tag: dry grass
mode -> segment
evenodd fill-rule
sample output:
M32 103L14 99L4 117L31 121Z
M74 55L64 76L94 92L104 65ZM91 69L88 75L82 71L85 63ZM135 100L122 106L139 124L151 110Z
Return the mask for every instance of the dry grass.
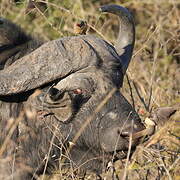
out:
M154 108L162 106L171 106L180 103L180 2L177 0L125 0L120 1L114 0L101 0L100 2L96 0L64 0L60 1L56 0L46 0L47 8L44 12L36 8L27 14L24 13L27 5L27 1L21 0L15 4L13 0L0 0L0 15L8 18L19 24L29 32L34 35L48 41L54 39L64 36L73 35L73 25L76 20L83 19L87 21L89 26L88 34L94 34L100 36L108 41L112 43L115 41L118 30L118 22L116 16L107 15L103 15L98 12L98 7L103 4L108 3L113 3L120 4L129 8L135 16L136 28L137 35L136 38L136 44L133 59L128 70L128 77L129 81L125 78L124 86L122 92L140 114L143 119L148 116ZM142 145L138 146L130 161L126 161L126 171L127 179L163 179L176 180L180 179L180 114L179 110L165 126L164 126L147 142ZM124 162L118 161L115 164L115 170L109 172L102 175L105 179L124 179ZM60 172L50 179L67 179L66 177L62 177ZM87 175L87 179L94 179L93 175ZM45 177L41 179L49 179L49 177Z

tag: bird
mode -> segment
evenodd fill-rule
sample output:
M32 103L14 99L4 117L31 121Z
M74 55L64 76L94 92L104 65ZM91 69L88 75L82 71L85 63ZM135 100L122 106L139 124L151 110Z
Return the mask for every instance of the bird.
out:
M86 35L87 30L88 26L86 21L80 20L79 22L74 24L74 34L79 35Z

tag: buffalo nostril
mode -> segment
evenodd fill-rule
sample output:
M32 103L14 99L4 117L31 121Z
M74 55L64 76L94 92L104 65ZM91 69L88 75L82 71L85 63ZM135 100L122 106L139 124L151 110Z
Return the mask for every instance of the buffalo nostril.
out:
M121 133L120 129L118 129L117 132L118 135L122 134Z

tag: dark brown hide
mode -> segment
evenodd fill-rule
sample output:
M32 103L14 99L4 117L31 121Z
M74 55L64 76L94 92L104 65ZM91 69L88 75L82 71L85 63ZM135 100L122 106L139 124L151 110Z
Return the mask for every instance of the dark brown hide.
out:
M132 55L135 34L133 20L130 14L125 8L115 5L108 5L101 8L102 11L110 12L118 15L122 22L117 44L117 50L111 45L102 39L93 36L87 35L63 38L46 43L28 55L23 57L4 70L0 71L0 99L6 104L10 104L17 103L16 108L20 108L23 113L22 118L17 128L18 136L14 139L16 150L15 155L11 154L15 159L13 169L8 175L14 174L14 179L29 179L45 172L49 172L53 169L59 166L59 161L64 153L66 158L61 161L60 165L65 164L76 169L81 168L85 170L90 170L99 173L104 169L108 161L120 157L119 152L128 151L129 139L130 133L135 133L144 129L144 127L140 120L139 116L119 91L120 86L122 85L124 73L125 73ZM13 114L2 117L2 122L8 122L10 117L16 117L12 109ZM68 143L73 141L74 145L67 152ZM132 143L133 148L140 142L136 138ZM40 90L32 94L36 88ZM7 163L13 165L13 160L9 159L12 163ZM106 96L111 92L113 92L110 96ZM5 150L3 154L6 158ZM4 111L2 107L1 111Z
M38 48L43 42L40 41L33 38L25 33L24 32L20 27L10 21L6 19L1 17L0 20L0 70L4 69L4 67L7 67L17 60L26 55L30 53L34 50Z

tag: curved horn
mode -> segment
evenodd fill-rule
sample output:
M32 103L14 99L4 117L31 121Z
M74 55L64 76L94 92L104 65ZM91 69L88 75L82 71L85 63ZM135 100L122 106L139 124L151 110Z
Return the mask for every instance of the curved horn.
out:
M129 63L131 59L134 46L135 38L135 28L133 18L129 11L125 8L117 5L105 5L101 7L100 6L100 11L103 12L108 12L119 16L120 23L119 32L117 40L115 44L115 47L120 56L123 71L124 75L128 67Z
M128 11L124 8L120 6L114 5L109 5L101 7L102 12L110 12L118 15L122 21L121 30L119 34L117 43L116 48L118 52L125 50L125 52L119 56L117 54L111 46L103 40L95 37L86 35L82 36L68 37L46 43L39 48L34 51L30 54L18 60L10 66L1 71L0 72L0 95L9 95L18 93L26 91L37 88L43 85L56 80L60 80L69 75L80 70L87 68L91 66L95 66L99 68L104 68L108 69L109 76L114 76L110 78L115 82L118 81L122 81L121 75L120 64L119 59L121 59L123 69L123 73L125 73L131 58L134 45L134 38L135 34L133 21L131 16Z
M18 60L10 66L1 71L0 72L0 95L9 95L31 90L58 79L60 80L69 75L73 73L81 70L86 71L85 69L93 66L97 66L101 61L105 61L107 59L111 59L113 63L118 60L118 55L116 59L113 54L107 50L107 44L95 37L91 36L76 36L72 37L68 37L46 43L34 51L30 54ZM111 68L110 64L108 68L112 69Z

